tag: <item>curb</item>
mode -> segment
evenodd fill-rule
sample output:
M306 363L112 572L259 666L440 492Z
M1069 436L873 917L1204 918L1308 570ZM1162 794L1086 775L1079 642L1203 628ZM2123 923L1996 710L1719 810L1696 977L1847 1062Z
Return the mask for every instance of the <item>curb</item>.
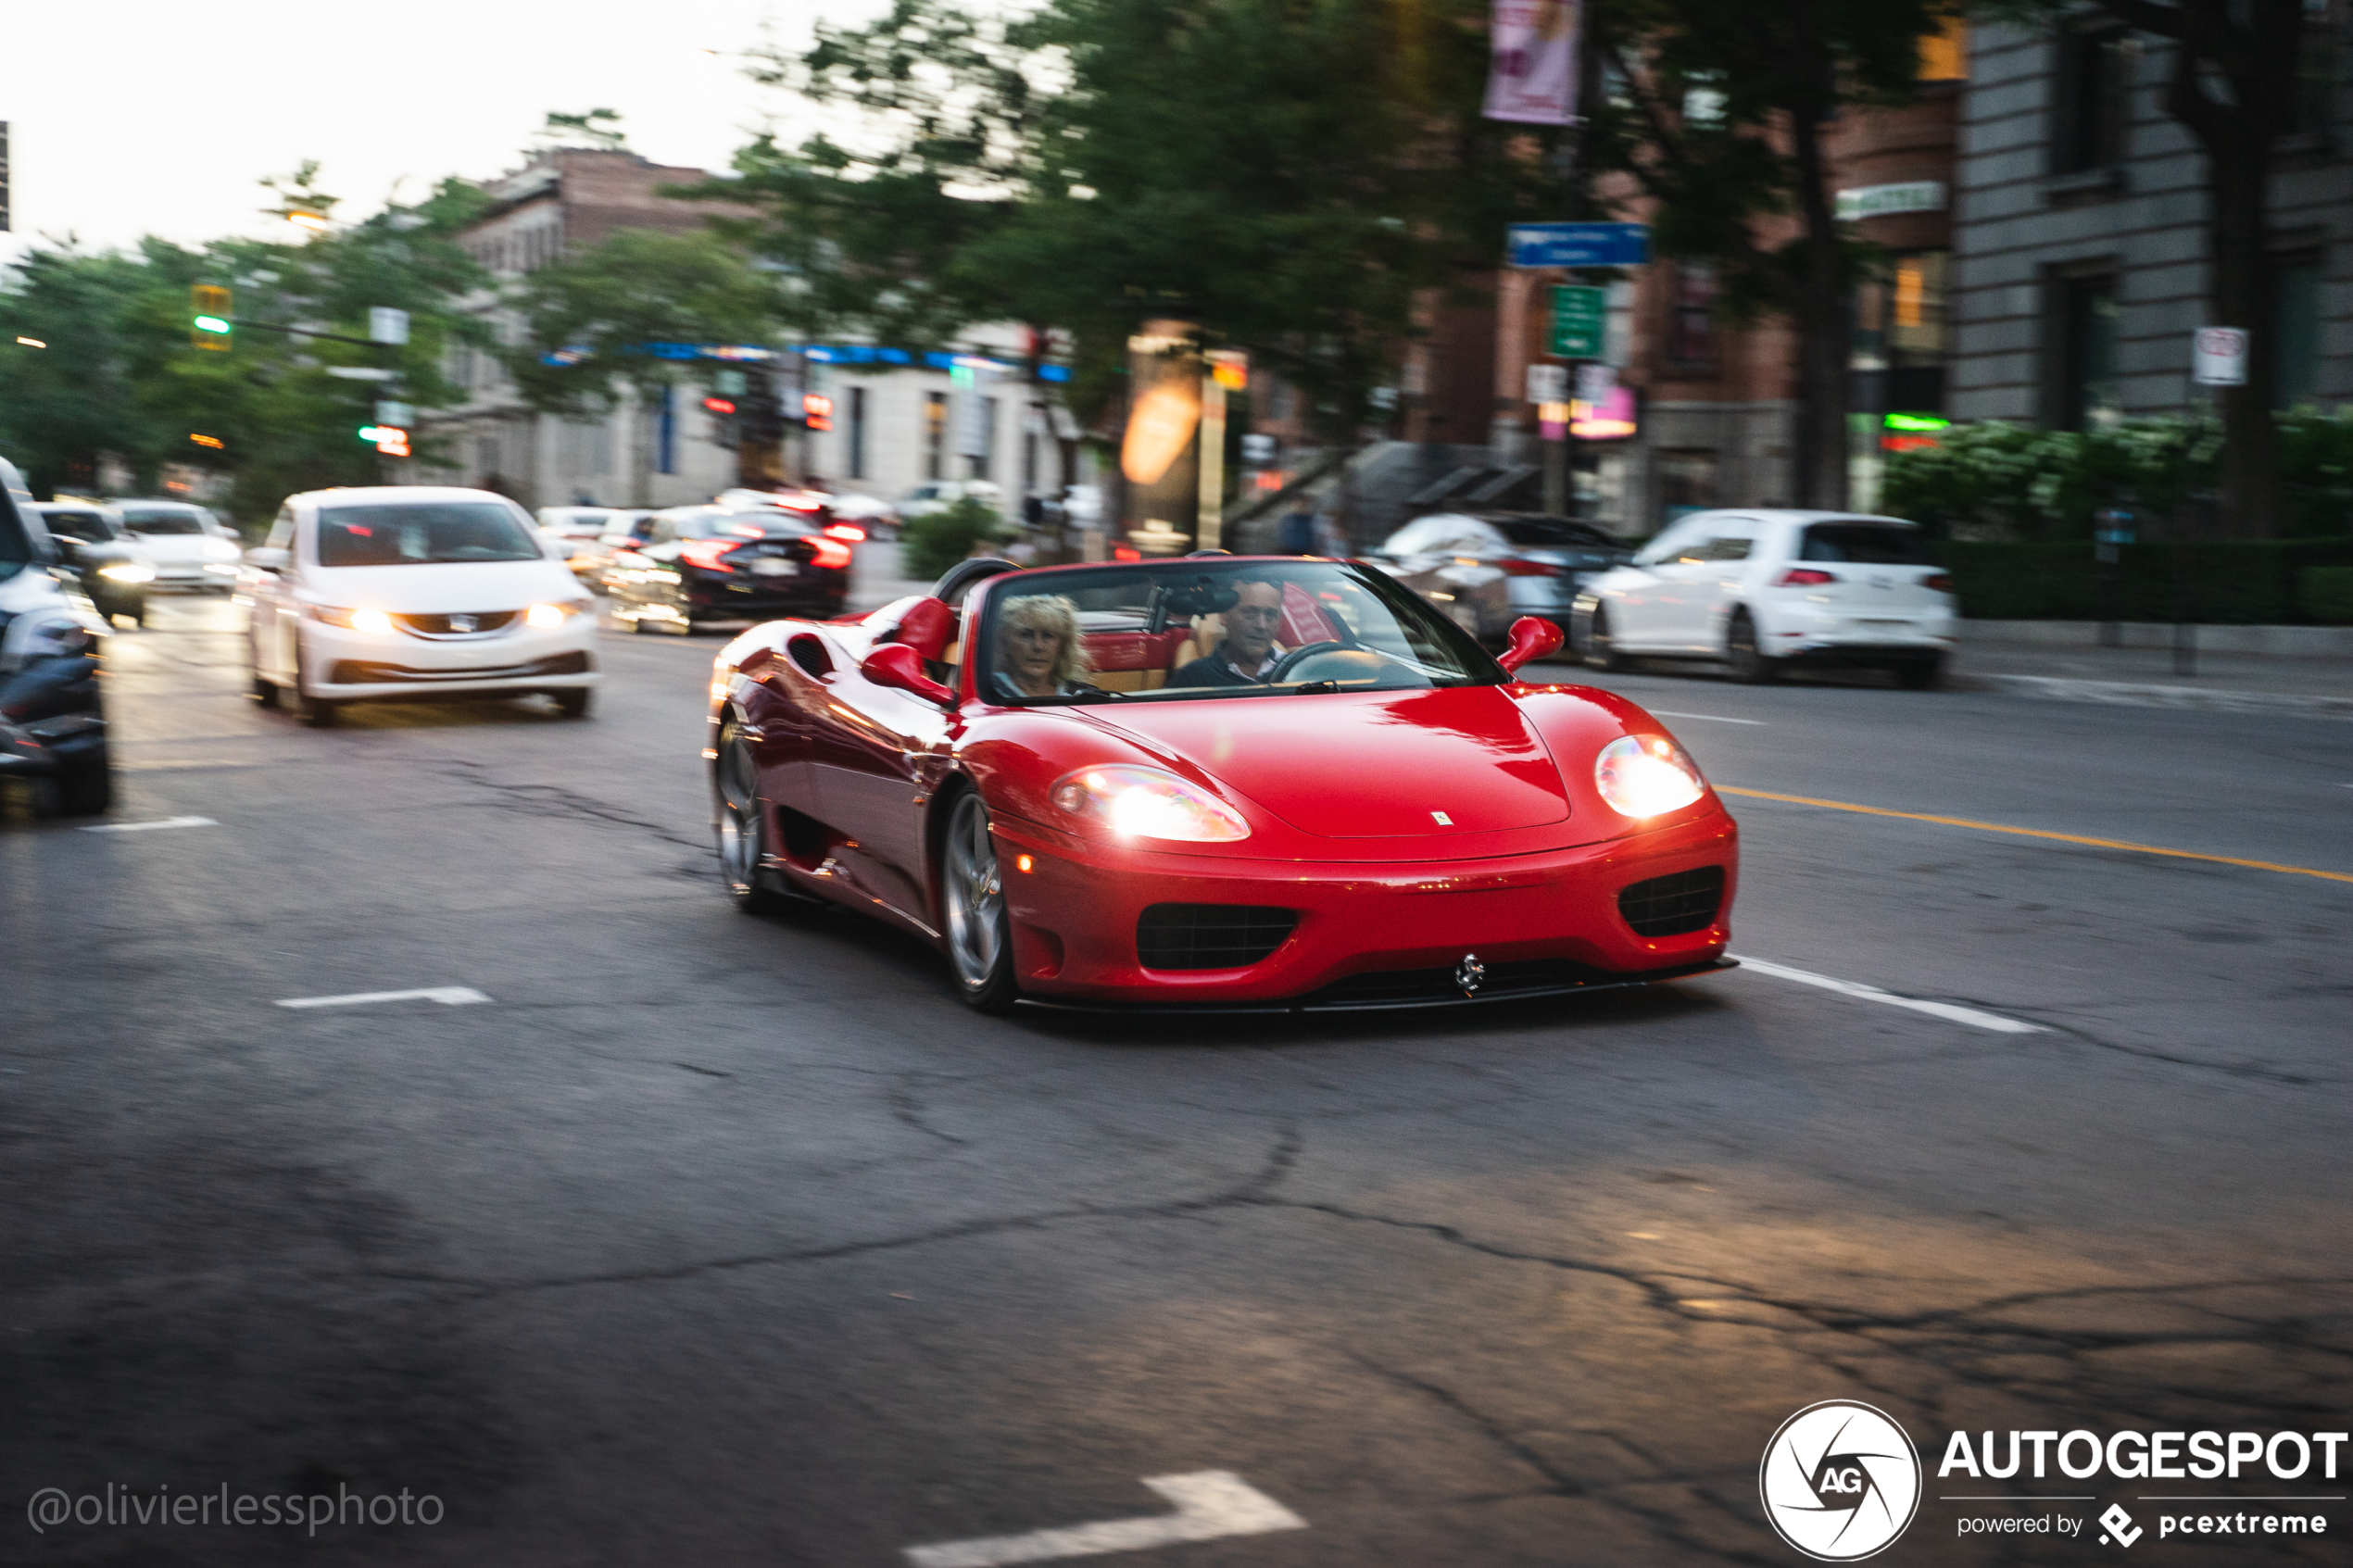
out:
M2041 699L2209 711L2289 713L2310 717L2353 720L2353 696L2310 695L2190 687L2015 674L1967 674L1951 682L1955 687L1973 687Z

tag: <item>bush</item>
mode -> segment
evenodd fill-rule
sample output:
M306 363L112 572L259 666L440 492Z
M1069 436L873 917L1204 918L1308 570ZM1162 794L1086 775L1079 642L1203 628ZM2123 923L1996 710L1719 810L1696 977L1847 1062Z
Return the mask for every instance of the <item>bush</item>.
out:
M1880 510L1921 522L1941 536L1992 533L2024 540L2088 540L2095 528L2094 513L2104 506L2130 505L2146 520L2140 532L2174 515L2195 494L2213 489L2219 480L2220 428L2209 421L2152 419L2126 421L2106 431L2082 433L2047 431L1993 422L1953 428L1940 445L1896 454L1888 463ZM2353 531L2353 408L2331 414L2301 408L2277 416L2284 495L2277 530L2284 536L2309 538Z
M2307 567L2298 573L2298 603L2306 616L2318 623L2336 625L2353 625L2353 565L2340 566Z
M901 571L907 577L933 581L972 552L974 545L1008 538L1008 528L1000 514L975 496L964 496L940 509L911 519L904 525L901 536Z
M2111 607L2090 542L1998 543L1945 541L1934 552L1952 575L1964 617L2000 620L2049 620L2168 621L2179 611L2191 620L2208 624L2283 624L2326 618L2310 602L2307 580L2353 567L2353 538L2275 541L2217 541L2183 545L2146 543L2120 546L2116 601Z

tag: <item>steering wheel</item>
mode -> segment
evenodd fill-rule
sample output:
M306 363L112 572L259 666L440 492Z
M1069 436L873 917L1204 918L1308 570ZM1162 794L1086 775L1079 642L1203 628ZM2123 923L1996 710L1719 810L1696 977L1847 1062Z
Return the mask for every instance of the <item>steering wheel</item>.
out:
M1330 639L1306 644L1285 654L1263 679L1269 684L1283 682L1296 667L1310 657L1337 650L1345 652L1352 645L1342 640Z

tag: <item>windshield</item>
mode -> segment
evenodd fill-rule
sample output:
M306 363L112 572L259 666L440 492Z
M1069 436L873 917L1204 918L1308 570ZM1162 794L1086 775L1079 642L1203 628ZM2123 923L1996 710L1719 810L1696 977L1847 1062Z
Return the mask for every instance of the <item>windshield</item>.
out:
M316 554L321 567L355 567L538 559L543 554L536 541L505 507L491 502L438 502L344 506L321 510Z
M193 510L125 508L122 515L126 524L134 533L149 535L181 535L202 534L208 532L203 515Z
M1409 592L1378 576L1336 562L1183 561L1045 573L1003 582L988 596L985 623L975 640L977 689L986 701L1025 706L1081 702L1187 700L1500 684L1508 677L1469 637Z
M737 512L701 510L680 517L677 522L678 534L684 538L803 536L814 531L814 523L804 516L777 509L762 508Z
M32 550L29 534L19 521L18 508L25 502L13 493L13 486L0 486L0 579L11 578L32 560ZM9 473L0 473L0 479L9 478Z
M1915 527L1863 522L1812 523L1805 529L1802 560L1871 564L1931 564L1922 531Z

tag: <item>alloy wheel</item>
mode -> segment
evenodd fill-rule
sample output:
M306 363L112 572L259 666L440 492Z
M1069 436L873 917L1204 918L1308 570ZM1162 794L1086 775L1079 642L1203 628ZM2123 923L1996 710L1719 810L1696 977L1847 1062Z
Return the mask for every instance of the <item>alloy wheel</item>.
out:
M1001 873L990 832L988 810L977 795L967 794L957 803L948 829L942 889L950 954L960 984L970 996L988 992L1000 981L1004 963L1005 916Z

